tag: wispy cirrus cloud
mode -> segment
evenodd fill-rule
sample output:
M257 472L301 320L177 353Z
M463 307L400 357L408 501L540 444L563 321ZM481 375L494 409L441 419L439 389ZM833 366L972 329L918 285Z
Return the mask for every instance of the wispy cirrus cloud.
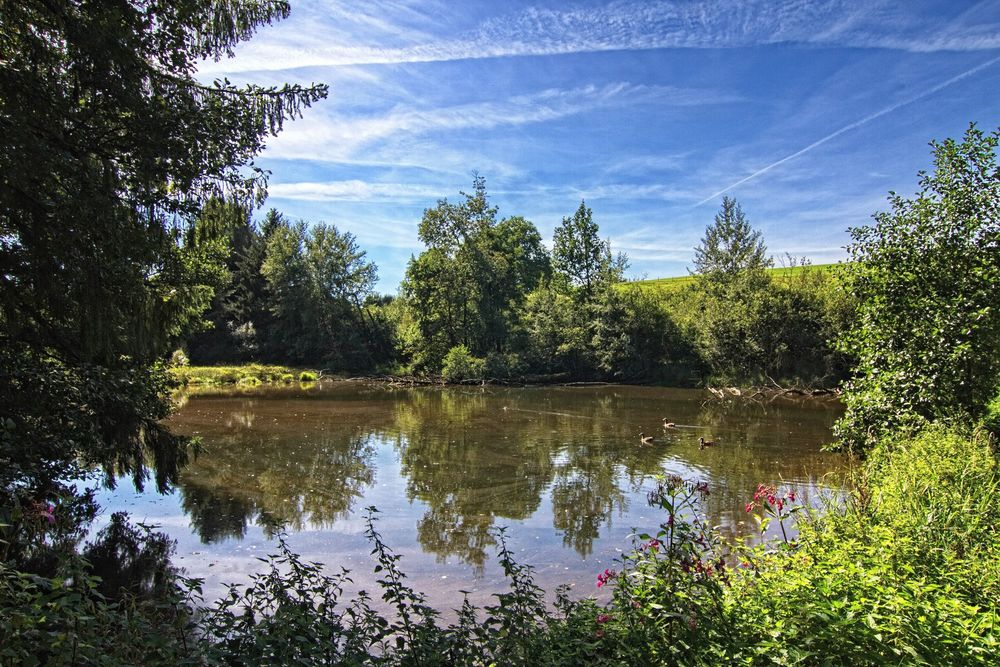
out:
M746 176L732 183L699 201L697 205L704 204L739 186L744 184L787 162L796 158L832 140L845 133L858 128L885 115L932 95L989 67L1000 61L1000 55L954 76L927 89L916 95L883 108L858 120L841 127L804 147L761 168Z
M1000 23L976 21L975 15L961 14L947 25L918 19L895 3L860 0L752 0L736 3L726 0L683 2L619 0L598 6L533 7L492 17L453 36L431 17L448 13L439 8L426 9L407 2L393 3L394 11L387 12L381 3L360 7L343 3L305 4L302 21L290 20L288 27L279 25L266 40L252 42L240 49L237 61L205 62L200 70L206 74L237 71L436 62L474 59L555 55L624 50L734 48L784 43L860 48L874 48L921 52L990 50L1000 48Z
M283 183L269 185L268 192L270 197L276 199L322 202L385 202L389 201L420 202L432 202L442 196L440 187L407 183L368 182L358 179L336 181Z
M358 179L325 181L308 181L273 184L269 186L269 196L276 199L319 202L387 202L432 204L440 198L453 196L448 185L443 182L418 184L414 183L369 181ZM640 200L655 200L667 202L688 202L695 197L697 191L652 183L626 183L618 182L583 187L542 185L523 187L502 187L490 189L490 195L501 198L540 199L559 201L564 204L559 208L568 208L566 202L593 201L607 200L625 202Z
M268 156L277 159L303 159L338 161L351 158L359 148L388 138L409 137L430 132L448 132L467 129L488 129L546 122L618 105L656 104L661 107L688 107L731 103L741 100L739 96L731 93L656 85L640 85L624 82L602 85L588 85L570 89L550 89L501 99L439 107L399 106L382 115L349 116L317 110L289 126L269 147Z

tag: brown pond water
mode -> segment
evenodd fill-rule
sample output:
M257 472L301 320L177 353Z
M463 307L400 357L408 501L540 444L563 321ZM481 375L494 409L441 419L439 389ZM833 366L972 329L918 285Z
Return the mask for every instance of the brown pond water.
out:
M645 501L658 475L673 474L710 483L711 492L703 511L730 536L751 535L756 527L742 509L760 481L796 488L807 504L836 491L843 458L819 452L843 408L834 400L718 401L703 391L624 386L557 388L401 388L349 382L325 382L311 388L279 387L203 391L179 397L181 407L169 422L174 431L201 437L205 450L184 472L173 494L137 493L127 483L97 496L106 513L122 509L177 539L176 562L191 575L205 578L208 599L220 594L222 583L243 581L261 565L255 558L274 551L276 533L283 528L293 549L309 560L350 569L358 586L374 591L370 546L363 537L365 507L379 508L378 529L401 559L410 583L443 610L459 606L463 589L480 605L504 586L495 558L494 528L508 526L508 542L520 562L534 566L537 580L547 591L568 583L580 595L593 594L595 577L627 548L633 528L652 532L662 519ZM715 447L699 450L698 437L719 442ZM639 432L655 435L653 445L640 445ZM661 428L664 416L678 425L674 430Z

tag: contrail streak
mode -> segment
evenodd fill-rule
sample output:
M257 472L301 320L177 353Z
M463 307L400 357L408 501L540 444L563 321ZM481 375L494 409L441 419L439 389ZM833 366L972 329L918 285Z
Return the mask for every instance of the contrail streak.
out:
M918 101L976 73L1000 61L999 56L955 76L915 96L892 105L841 128L826 136L787 156L762 168L742 179L698 202L697 205L702 205L739 186L837 137L844 133L859 127L900 108Z

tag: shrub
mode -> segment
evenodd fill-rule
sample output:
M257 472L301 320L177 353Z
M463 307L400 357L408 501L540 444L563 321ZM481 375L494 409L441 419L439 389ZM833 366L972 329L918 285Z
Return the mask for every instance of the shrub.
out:
M299 376L299 382L315 382L318 377L316 373L309 371L302 371Z
M748 567L738 569L727 596L733 662L795 664L991 664L1000 636L998 609L997 520L999 507L997 466L985 440L934 427L912 436L885 440L873 451L846 509L830 509L818 520L801 522L797 548L784 553L755 549L744 554Z
M189 365L190 361L188 356L183 348L178 348L171 354L170 363L171 366L178 366L183 367Z
M985 413L982 419L982 427L996 438L1000 438L1000 392L986 405Z
M442 369L442 375L448 382L453 382L482 377L485 364L484 360L473 356L465 345L458 345L450 349L444 358Z
M1000 375L1000 296L1000 255L996 251L998 218L1000 214L1000 171L996 159L1000 131L986 134L972 126L961 142L950 140L933 144L935 172L920 175L920 191L914 199L890 195L891 212L876 213L874 225L853 229L847 287L859 300L852 329L840 341L841 348L857 355L858 364L844 397L848 409L836 428L838 437L852 450L861 454L879 442L880 436L907 427L915 417L928 420L977 418L996 391L996 380Z

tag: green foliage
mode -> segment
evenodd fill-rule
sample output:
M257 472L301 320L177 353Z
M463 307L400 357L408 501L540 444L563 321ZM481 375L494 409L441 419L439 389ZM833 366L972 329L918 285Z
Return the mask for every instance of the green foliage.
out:
M914 420L977 417L996 393L1000 367L1000 291L1000 257L995 250L1000 236L1000 170L996 164L997 132L985 134L972 125L961 142L950 139L933 145L935 172L920 175L920 190L912 200L890 194L891 212L877 213L873 225L852 229L851 262L847 275L848 287L859 299L853 328L841 339L842 348L856 355L859 362L846 394L847 412L836 431L848 448L861 453L877 442L880 436Z
M1000 438L1000 392L986 405L985 413L982 419L982 426L996 438Z
M584 325L591 335L590 343L593 361L600 376L622 381L653 380L669 377L679 383L689 382L691 350L677 325L670 317L662 302L654 296L635 291L621 291L606 288L585 312L588 319Z
M695 276L689 285L667 298L677 312L676 317L710 384L771 384L778 381L830 386L846 376L848 361L845 353L836 349L835 342L847 326L852 299L841 286L836 274L828 269L816 270L804 261L800 263L793 260L783 272L765 271L760 263L743 269L717 269ZM759 232L752 232L755 243L763 247ZM716 249L714 256L723 263L722 254Z
M424 212L419 234L427 249L409 262L402 290L407 310L406 328L398 333L411 352L414 365L423 370L437 371L449 349L464 344L472 354L483 357L490 353L509 353L525 297L549 274L549 259L536 228L529 221L517 216L497 221L497 208L489 206L484 178L476 176L473 194L463 193L465 201L457 205L441 199L437 206Z
M539 373L554 373L566 371L575 376L584 375L591 362L587 349L587 327L575 302L570 296L546 283L527 295L523 317L525 352L530 368Z
M598 225L593 221L592 212L582 200L580 206L571 218L564 218L554 233L552 260L553 268L568 286L578 288L585 299L591 298L597 290L604 286L621 281L628 261L622 253L616 257L612 255L609 241L600 239Z
M353 369L370 367L379 352L373 340L373 323L363 307L377 280L377 269L374 264L365 260L365 252L359 249L353 234L339 232L335 226L319 224L308 227L302 222L291 224L280 221L274 225L267 240L265 257L260 270L267 284L266 304L270 319L266 328L257 329L268 358L293 363L323 362L336 368Z
M729 633L723 611L726 576L726 566L719 536L698 512L700 501L709 494L708 484L687 482L676 476L671 476L659 484L649 497L650 504L665 514L656 534L638 534L638 543L632 552L623 557L621 571L606 570L598 579L598 586L610 583L614 587L611 606L596 619L602 629L597 632L604 638L602 649L611 653L608 662L634 664L704 664L720 657L720 647L714 646Z
M190 364L190 360L183 348L177 348L170 356L169 364L171 367L182 366L187 366Z
M317 374L313 372L307 371L303 371L299 376L299 382L315 382L318 378Z
M994 605L1000 597L1000 564L995 560L1000 522L1000 469L987 438L949 431L941 426L935 426L910 437L895 436L884 439L870 454L862 487L872 490L869 510L874 524L891 532L894 545L893 558L910 562L917 575L932 579L945 578L961 584L967 597L976 604Z
M184 590L197 591L198 581L180 579L168 560L173 545L164 535L130 525L123 513L116 513L79 557L69 543L40 575L12 569L8 560L0 558L0 664L35 665L64 665L179 664L191 655L188 642L191 625L192 600ZM72 499L66 499L42 517L41 527L51 540L66 525L81 526L80 517L72 517Z
M199 61L228 55L257 28L288 15L287 3L206 3L202 1L101 3L27 0L0 5L0 138L0 167L5 183L0 192L0 263L4 267L0 293L0 403L8 423L2 446L2 487L31 486L41 498L62 478L78 474L80 464L100 464L107 472L131 473L141 482L145 462L156 461L158 482L166 483L184 457L183 441L168 436L158 424L166 412L164 374L152 365L168 354L182 336L203 326L201 315L224 280L225 246L212 224L185 235L203 202L220 195L246 204L263 198L266 173L252 164L266 137L327 93L325 86L237 87L225 80L206 85L194 78Z
M800 523L799 548L787 554L751 555L749 564L734 581L729 601L733 624L740 632L740 653L751 663L922 664L991 664L1000 641L1000 610L996 607L998 578L996 517L999 510L997 464L985 440L936 428L912 437L896 436L873 452L846 510L831 509L820 521Z
M707 228L705 235L700 244L695 250L694 264L699 275L717 281L724 281L737 276L758 275L773 264L767 256L761 232L752 228L741 207L735 200L725 196L722 201L720 210L714 219L714 223Z
M172 380L177 384L183 386L206 386L236 384L252 382L257 384L266 383L285 383L293 381L298 375L295 369L286 366L253 364L246 364L237 366L195 366L173 367L168 370ZM316 371L307 370L301 372L310 374L316 380Z
M442 375L446 380L453 382L471 379L478 379L483 377L484 365L484 360L473 356L467 347L463 345L459 345L450 349L444 358L442 366Z

